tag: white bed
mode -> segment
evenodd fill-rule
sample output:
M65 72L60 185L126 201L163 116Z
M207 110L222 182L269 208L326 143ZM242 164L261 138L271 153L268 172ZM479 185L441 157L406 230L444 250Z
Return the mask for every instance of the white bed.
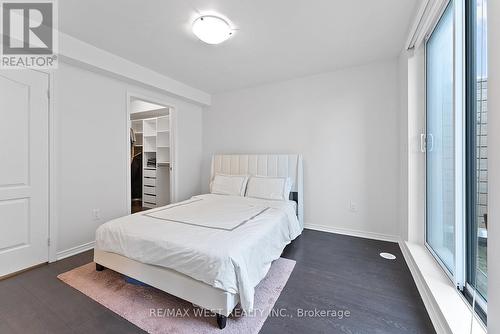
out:
M96 245L94 259L100 270L103 266L124 274L217 313L218 326L223 328L227 317L239 301L244 311L252 311L255 286L265 277L273 261L279 258L285 246L302 232L302 158L298 155L215 155L212 160L211 178L218 173L234 175L287 176L293 181L292 193L297 201L277 201L235 196L209 194L196 196L186 201L117 219L102 225L96 232Z

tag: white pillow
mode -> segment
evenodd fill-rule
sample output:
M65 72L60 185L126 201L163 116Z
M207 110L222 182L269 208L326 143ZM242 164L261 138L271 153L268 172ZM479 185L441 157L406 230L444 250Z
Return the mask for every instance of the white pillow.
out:
M292 183L289 177L272 177L256 176L252 176L249 180L247 186L246 197L250 197L257 198L273 200L289 200L289 195L292 187Z
M210 185L210 192L214 194L230 195L239 196L244 196L248 179L248 175L234 175L216 174L213 180Z

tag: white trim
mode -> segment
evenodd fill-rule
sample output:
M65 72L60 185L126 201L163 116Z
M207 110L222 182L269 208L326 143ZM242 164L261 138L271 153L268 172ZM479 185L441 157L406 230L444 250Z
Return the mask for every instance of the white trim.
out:
M58 175L56 126L56 113L54 93L54 81L55 83L54 73L48 73L49 87L49 132L48 136L49 144L49 228L49 241L50 239L48 254L48 259L49 263L57 260L58 223L58 202L57 181Z
M424 17L426 13L430 7L430 0L422 1L420 6L415 17L407 38L406 47L407 50L413 49L415 47L416 41L421 33L422 29L423 29Z
M130 81L158 89L178 97L203 105L207 106L211 104L211 95L201 90L192 87L166 76L160 74L154 71L86 43L66 34L59 32L59 54L62 61L74 65L93 71L99 71L107 73L126 81Z
M437 334L470 334L470 322L472 311L470 306L461 293L457 291L452 282L448 278L436 260L424 246L409 243L405 241L401 241L399 245L403 255L412 275L424 304L433 324ZM472 333L477 334L485 334L486 330L475 315L473 322Z
M92 249L95 247L95 241L93 241L77 246L73 247L63 251L57 252L57 260L61 260L78 254Z
M304 228L308 229L325 232L352 236L384 241L395 242L400 242L400 237L396 235L391 235L378 233L374 232L354 230L323 225L314 224L310 224L306 223Z
M418 48L426 39L434 27L441 15L449 0L427 0L422 2L409 32L405 46L406 51Z
M400 240L399 245L401 250L404 258L409 268L418 290L433 324L437 334L452 334L451 330L448 326L444 317L440 310L438 305L425 281L408 248L406 242Z
M126 202L127 214L131 214L132 207L131 203L132 199L131 192L131 161L130 163L131 155L131 144L130 134L131 122L130 118L131 114L131 107L130 109L132 94L127 91L126 98L126 109L125 118L126 116L125 123L126 124L125 131L125 140L124 142L126 146L126 155L124 163L126 170Z
M466 146L466 137L465 82L465 0L454 0L454 41L453 45L454 49L454 69L453 73L454 77L454 94L453 98L454 110L454 127L455 179L455 246L454 283L461 291L464 287L466 282L466 193L466 159L465 154Z
M178 196L179 192L178 185L178 171L179 169L177 165L179 161L178 156L178 151L177 149L178 137L177 108L173 105L170 109L170 130L170 152L171 160L170 165L171 169L170 174L171 175L170 182L170 202L174 203L178 201Z

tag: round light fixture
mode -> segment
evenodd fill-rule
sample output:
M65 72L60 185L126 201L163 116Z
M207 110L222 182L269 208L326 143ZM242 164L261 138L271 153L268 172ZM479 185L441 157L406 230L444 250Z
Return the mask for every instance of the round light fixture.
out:
M204 15L199 17L193 22L192 29L193 33L202 41L208 44L219 44L223 42L229 38L232 34L233 30L227 21L217 16L213 15Z

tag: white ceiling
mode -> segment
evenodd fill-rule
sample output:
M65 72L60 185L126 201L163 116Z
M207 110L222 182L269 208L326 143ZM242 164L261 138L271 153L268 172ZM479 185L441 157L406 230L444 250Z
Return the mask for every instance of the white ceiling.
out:
M308 75L397 56L402 49L419 0L148 0L65 0L59 2L59 30L77 38L209 93L215 93ZM193 36L190 29L191 24L198 12L217 12L228 18L238 30L231 39L219 45L206 45Z

